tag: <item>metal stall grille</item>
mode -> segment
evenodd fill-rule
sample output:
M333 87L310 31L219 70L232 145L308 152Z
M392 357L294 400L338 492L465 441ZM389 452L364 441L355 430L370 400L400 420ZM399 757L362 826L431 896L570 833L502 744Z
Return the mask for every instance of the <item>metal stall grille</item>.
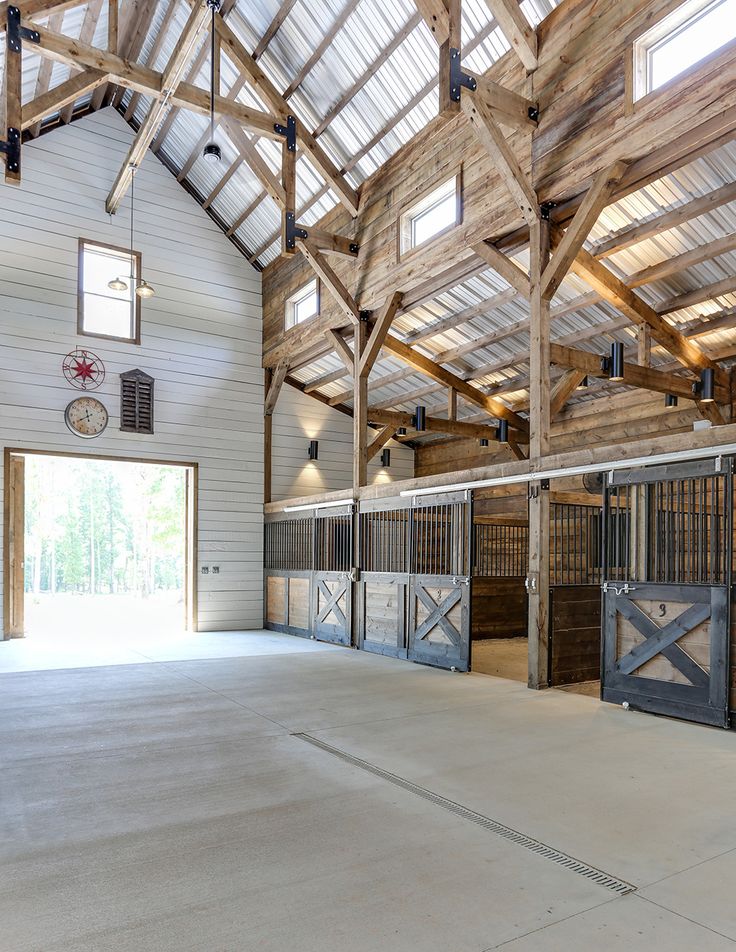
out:
M407 658L406 633L406 619L410 526L410 502L399 498L361 502L358 521L360 566L360 576L356 591L359 646L363 649L395 657Z
M527 525L509 524L492 524L476 523L473 528L473 549L472 572L473 577L526 577L528 562L528 541L529 533Z
M410 532L407 657L418 662L466 671L470 663L470 571L472 504L470 492L414 498L411 510Z
M550 507L550 576L549 611L548 683L552 686L593 681L600 679L601 637L601 604L600 585L603 569L603 511L601 506L559 502L551 502Z
M722 726L728 725L728 705L732 536L732 470L730 458L612 473L609 477L605 497L603 698L653 711Z
M270 628L306 637L310 636L312 628L309 608L311 601L312 575L314 560L314 516L289 517L288 513L266 518L264 530L265 625Z
M353 505L348 505L340 508L315 511L314 564L312 596L313 635L320 640L346 645L351 644L352 633L353 529Z

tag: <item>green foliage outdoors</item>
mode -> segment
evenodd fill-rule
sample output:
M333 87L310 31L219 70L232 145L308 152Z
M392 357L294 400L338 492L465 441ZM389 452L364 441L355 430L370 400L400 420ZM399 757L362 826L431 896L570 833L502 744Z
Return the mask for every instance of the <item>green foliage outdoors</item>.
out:
M147 596L159 591L182 590L185 558L185 473L182 468L116 462L31 456L26 457L26 532L25 587L27 592L74 592L92 594L124 593Z

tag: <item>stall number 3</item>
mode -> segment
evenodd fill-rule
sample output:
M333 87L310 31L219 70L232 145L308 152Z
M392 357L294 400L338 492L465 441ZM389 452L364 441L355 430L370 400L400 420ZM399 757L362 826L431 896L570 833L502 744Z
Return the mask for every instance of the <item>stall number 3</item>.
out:
M659 617L665 617L665 616L667 612L667 607L665 603L660 603L659 608Z

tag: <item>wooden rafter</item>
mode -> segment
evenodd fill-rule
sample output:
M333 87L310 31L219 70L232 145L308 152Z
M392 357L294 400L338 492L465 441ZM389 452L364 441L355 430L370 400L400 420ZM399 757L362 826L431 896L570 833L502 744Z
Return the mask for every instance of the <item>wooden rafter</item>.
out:
M505 280L522 295L528 298L530 294L530 283L528 274L515 262L490 242L484 241L472 246L473 252L482 259Z
M40 61L33 101L35 101L48 92L53 70L53 61L43 58ZM49 18L49 28L55 31L60 31L63 21L63 12L58 12L53 14ZM34 138L39 135L41 127L40 118L35 124L28 129L28 134L29 138Z
M355 360L353 352L341 334L331 329L326 332L326 336L331 346L341 359L348 374L352 376L354 373L354 362ZM346 375L341 373L341 377Z
M450 32L450 20L447 7L444 0L415 0L415 4L425 23L440 46L448 40Z
M79 35L79 40L81 43L88 44L92 42L104 0L90 0L87 7L82 23ZM74 105L74 99L64 105L60 111L60 121L66 124L70 122L72 117Z
M500 123L511 128L528 132L538 127L538 103L519 94L482 75L465 70L466 74L476 82L476 88L473 92L473 97L482 99Z
M282 0L281 4L255 49L253 53L253 58L256 62L263 55L271 41L275 36L289 15L297 0Z
M106 202L107 213L114 214L117 210L129 187L135 170L139 167L163 120L170 106L170 99L175 93L208 21L209 11L205 5L197 5L193 9L163 73L161 81L161 96L152 103L138 131L114 182Z
M22 126L24 130L40 124L43 119L61 110L68 104L72 104L80 97L106 83L109 75L96 70L87 69L82 72L75 74L69 79L24 105L22 109Z
M532 71L537 68L537 37L536 32L526 19L516 0L486 0L490 10L505 36L527 70Z
M446 419L439 417L425 416L425 429L430 432L436 432L476 439L495 439L497 431L495 427L486 424L470 423ZM414 429L414 416L409 413L399 411L379 409L375 407L368 407L368 421L388 426L402 427L408 429Z
M170 4L166 10L162 21L158 29L152 45L145 62L153 66L168 37L170 27L178 8L178 4ZM133 117L141 94L137 91L133 91L124 114L125 120L129 122ZM111 49L108 43L108 51L117 53L117 49ZM206 49L206 43L203 48Z
M574 368L567 371L560 377L552 388L550 395L550 415L552 419L559 413L587 375L586 372Z

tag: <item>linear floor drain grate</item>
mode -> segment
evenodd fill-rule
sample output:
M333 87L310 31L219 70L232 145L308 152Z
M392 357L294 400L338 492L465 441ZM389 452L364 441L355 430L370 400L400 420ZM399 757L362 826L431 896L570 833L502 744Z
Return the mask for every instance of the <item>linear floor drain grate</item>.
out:
M361 759L357 758L306 733L295 733L294 736L337 757L342 760L375 775L448 811L545 858L562 866L619 895L625 895L636 890L636 886L604 872L499 822L474 811Z

